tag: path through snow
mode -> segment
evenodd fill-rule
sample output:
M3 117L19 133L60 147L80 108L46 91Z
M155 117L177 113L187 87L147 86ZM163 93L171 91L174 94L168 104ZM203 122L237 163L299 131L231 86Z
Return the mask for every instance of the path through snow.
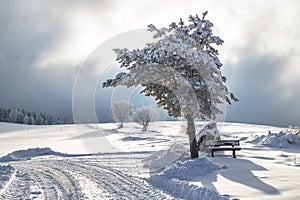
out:
M32 160L15 162L10 164L16 169L16 176L11 176L11 180L6 188L0 193L0 199L83 199L168 199L168 197L159 190L154 188L141 178L125 174L117 170L96 162L91 162L91 159L83 159L69 158L67 159L50 158L46 159L36 159Z

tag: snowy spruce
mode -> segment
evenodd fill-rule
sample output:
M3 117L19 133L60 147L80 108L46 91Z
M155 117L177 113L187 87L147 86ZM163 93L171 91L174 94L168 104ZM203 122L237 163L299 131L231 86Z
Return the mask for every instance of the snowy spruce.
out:
M32 112L21 109L0 108L0 122L6 122L23 124L36 125L47 125L64 124L68 124L73 122L64 118L56 117L49 115L48 115L41 113Z
M239 100L225 87L226 77L222 76L221 69L222 65L218 58L218 53L217 46L223 44L223 40L219 37L214 35L212 29L214 24L206 19L207 12L204 12L202 17L197 16L190 16L187 24L181 18L179 23L172 22L168 27L158 28L152 24L148 25L148 30L154 33L155 42L147 44L144 48L130 50L126 49L115 49L120 67L125 69L125 72L118 73L114 79L109 79L103 83L103 87L120 86L135 87L139 85L144 87L142 92L147 96L151 96L157 101L157 105L167 110L170 117L183 117L187 119L187 133L189 137L191 157L195 159L198 155L196 140L194 119L215 119L218 114L222 113L218 105L226 102L230 103Z

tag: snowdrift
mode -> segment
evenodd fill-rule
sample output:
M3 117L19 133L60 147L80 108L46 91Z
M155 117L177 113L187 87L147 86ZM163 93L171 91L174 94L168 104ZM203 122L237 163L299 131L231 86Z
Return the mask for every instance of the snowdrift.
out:
M263 145L271 147L282 148L286 148L294 144L300 143L299 142L299 136L296 135L291 133L283 133L285 132L273 133L269 132L269 134L268 135L264 135L258 136L256 135L247 139L246 143L249 143L259 145Z
M16 161L27 160L36 157L48 155L61 156L66 156L67 154L56 152L47 147L45 148L30 148L25 150L21 150L15 151L7 155L0 158L0 162L7 162Z
M204 157L205 158L200 158L192 160L183 161L179 161L170 166L163 171L157 175L154 176L162 176L170 179L175 178L181 180L191 180L196 177L199 176L204 175L210 172L218 170L224 168L224 166L220 166L214 163L210 160L208 158Z
M205 174L224 168L214 163L210 160L206 158L201 158L197 159L184 161L179 161L175 163L160 173L152 176L147 181L154 186L164 191L177 198L181 198L189 200L190 199L195 199L204 200L208 199L215 200L224 199L228 199L228 196L224 195L223 196L219 194L215 191L207 188L197 186L189 183L188 181Z
M163 150L158 151L154 153L146 159L145 158L145 162L144 167L149 168L150 171L153 172L159 172L163 170L167 166L169 166L179 160L184 161L184 160L188 159L189 155L188 154L188 150L186 146L187 145L180 144L174 143L176 144L171 145L169 149Z

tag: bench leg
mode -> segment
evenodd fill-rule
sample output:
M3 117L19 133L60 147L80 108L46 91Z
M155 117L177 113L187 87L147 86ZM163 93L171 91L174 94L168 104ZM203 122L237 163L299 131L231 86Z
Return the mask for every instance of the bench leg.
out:
M214 157L214 151L212 149L211 154L211 156Z
M233 158L236 158L236 154L234 149L233 152Z

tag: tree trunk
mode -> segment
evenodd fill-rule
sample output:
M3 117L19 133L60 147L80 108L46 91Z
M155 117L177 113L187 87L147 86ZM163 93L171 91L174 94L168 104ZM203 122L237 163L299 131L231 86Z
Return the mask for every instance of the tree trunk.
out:
M192 117L189 115L186 116L187 122L187 134L189 138L190 150L190 154L192 159L197 158L199 157L197 144L195 132L196 132L195 130L195 126L193 117Z
M142 131L146 131L147 129L147 125L143 125L143 127Z

